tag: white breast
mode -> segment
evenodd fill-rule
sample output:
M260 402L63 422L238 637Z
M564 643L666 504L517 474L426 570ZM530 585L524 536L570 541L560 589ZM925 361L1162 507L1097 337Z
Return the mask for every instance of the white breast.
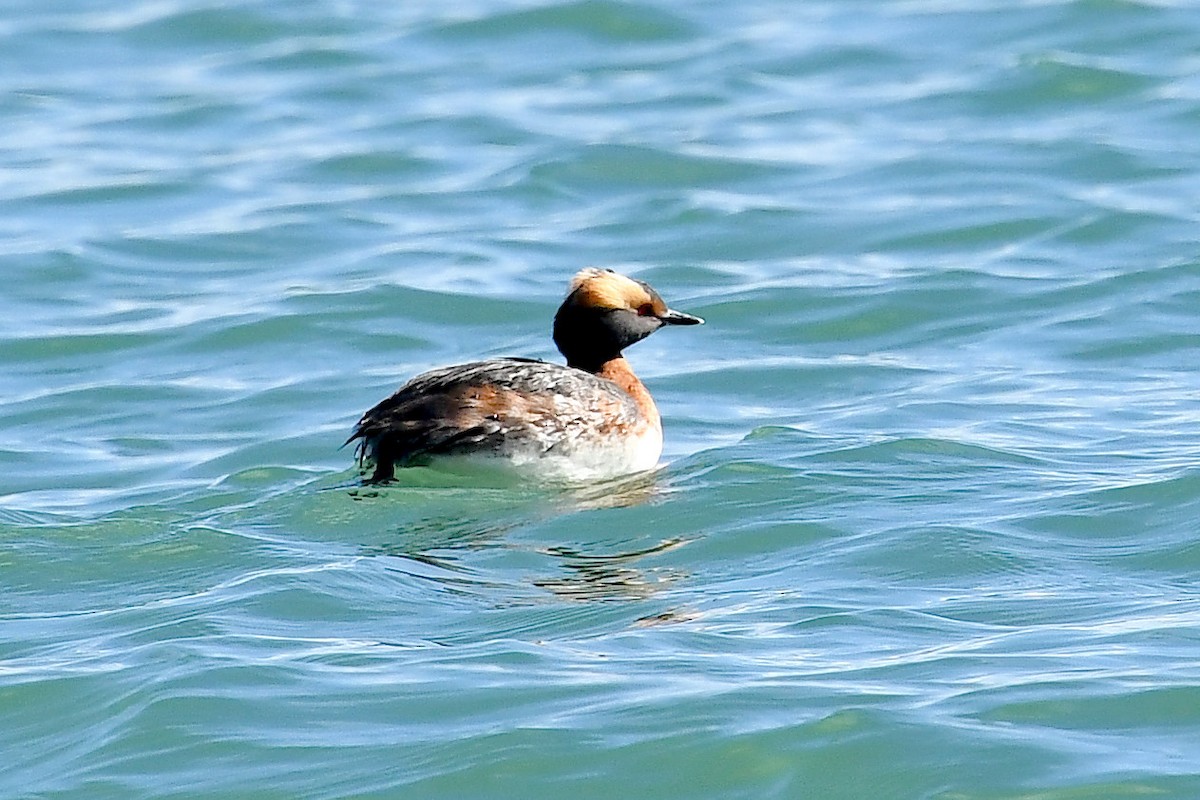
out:
M653 469L657 466L662 452L663 440L661 427L647 425L639 434L613 438L579 437L569 441L560 441L546 450L518 446L501 450L439 457L430 462L435 469L455 473L471 473L500 471L509 473L523 482L570 484L609 479Z

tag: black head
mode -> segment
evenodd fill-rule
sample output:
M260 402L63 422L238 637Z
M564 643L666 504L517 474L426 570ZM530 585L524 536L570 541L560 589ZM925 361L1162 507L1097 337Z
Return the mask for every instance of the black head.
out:
M573 278L568 294L554 318L553 338L558 348L567 359L568 365L595 372L606 362L619 356L624 348L639 341L665 325L695 325L704 322L700 318L670 309L655 290L645 283L608 270L584 269Z

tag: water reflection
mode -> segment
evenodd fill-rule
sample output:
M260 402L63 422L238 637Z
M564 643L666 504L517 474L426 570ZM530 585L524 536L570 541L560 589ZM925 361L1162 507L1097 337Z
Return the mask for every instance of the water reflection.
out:
M510 472L495 469L479 468L470 472L463 470L443 470L429 466L399 470L395 479L383 484L353 483L339 483L326 489L344 491L355 501L375 500L408 492L420 497L434 497L459 489L472 499L484 498L505 503L540 501L562 512L592 508L624 507L642 504L661 494L659 481L660 471L644 472L593 483L577 484L531 483Z
M586 545L562 540L558 520L598 510L632 508L654 502L664 493L655 472L585 486L500 489L468 486L427 473L383 486L355 487L348 491L354 500L387 509L394 504L406 519L392 526L386 541L362 546L364 554L403 559L409 566L396 568L408 575L439 582L448 589L481 591L507 588L505 603L528 598L530 587L570 601L644 600L680 579L682 572L658 567L648 568L640 562L682 546L684 538L667 539L647 546L642 542L624 550L593 553ZM522 542L519 533L545 527L560 540L550 545ZM540 557L531 577L527 557L532 553Z
M562 546L547 548L542 552L558 559L569 574L559 577L532 580L534 585L552 592L557 596L576 601L646 599L683 577L682 573L674 570L646 570L635 565L639 560L671 550L685 544L687 540L677 538L665 540L653 546L634 551L603 554L592 554Z

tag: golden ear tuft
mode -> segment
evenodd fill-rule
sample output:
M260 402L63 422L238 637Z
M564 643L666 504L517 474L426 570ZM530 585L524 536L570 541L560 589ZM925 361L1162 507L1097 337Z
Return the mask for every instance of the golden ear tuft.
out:
M641 284L625 276L613 271L594 268L586 268L577 273L570 283L569 296L574 296L576 303L586 307L608 309L637 309L646 304L652 302L651 296Z
M577 290L587 282L605 275L607 271L593 267L587 267L576 273L571 280L569 285L568 294Z

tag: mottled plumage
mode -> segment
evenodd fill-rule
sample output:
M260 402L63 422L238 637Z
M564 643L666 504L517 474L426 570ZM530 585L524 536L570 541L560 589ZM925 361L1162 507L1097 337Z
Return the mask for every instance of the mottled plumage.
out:
M363 415L347 443L360 439L358 459L375 463L372 483L392 479L395 467L425 463L435 457L466 456L500 459L515 467L531 467L540 475L568 480L621 474L653 468L662 450L661 422L653 401L619 351L665 324L697 324L700 319L669 310L652 288L609 271L585 270L576 276L555 320L555 340L568 359L568 366L521 358L501 358L436 369L417 376Z

